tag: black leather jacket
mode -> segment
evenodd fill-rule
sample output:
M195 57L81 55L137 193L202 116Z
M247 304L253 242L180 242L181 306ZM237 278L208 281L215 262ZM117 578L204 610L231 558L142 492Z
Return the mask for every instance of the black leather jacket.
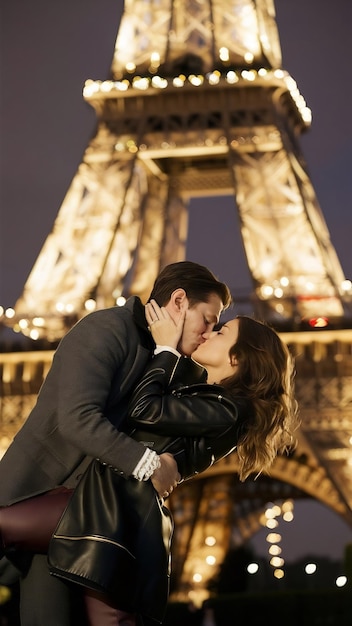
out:
M154 357L145 372L133 395L129 408L129 416L126 427L132 436L160 453L166 451L172 453L177 461L180 473L184 480L206 469L235 449L240 435L243 431L251 407L244 398L232 399L220 385L211 385L204 382L206 377L205 370L189 359L177 356L169 351L163 351ZM191 383L185 385L184 381Z
M110 466L94 461L83 476L62 516L50 543L48 558L50 571L57 576L109 594L122 610L141 613L144 617L161 622L164 616L168 594L170 567L170 547L173 525L169 511L157 495L150 480L139 482L133 479L126 480L121 473ZM154 357L133 394L129 409L129 417L123 429L133 437L161 453L168 451L175 455L182 478L188 478L205 469L234 449L250 408L243 399L232 400L221 386L205 384L205 370L190 360L166 351ZM188 380L192 384L184 385L183 380Z

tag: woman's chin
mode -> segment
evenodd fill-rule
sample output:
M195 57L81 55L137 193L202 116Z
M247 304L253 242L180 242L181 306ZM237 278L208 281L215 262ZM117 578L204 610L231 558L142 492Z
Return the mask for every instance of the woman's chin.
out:
M191 357L192 360L198 364L202 366L203 366L202 360L200 355L198 355L197 350L196 348L196 350L192 352Z

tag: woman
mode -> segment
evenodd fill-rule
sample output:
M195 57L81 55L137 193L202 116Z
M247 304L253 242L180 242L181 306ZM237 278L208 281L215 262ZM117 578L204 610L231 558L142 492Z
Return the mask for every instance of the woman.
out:
M235 443L239 459L239 475L242 482L251 474L269 470L277 454L292 449L294 442L294 433L298 426L297 409L293 385L294 371L293 360L287 347L281 340L275 331L265 324L246 316L239 316L234 319L220 325L213 331L202 335L208 339L192 353L192 360L204 367L207 373L207 383L213 385L220 384L225 392L223 396L232 402L234 413L239 406L245 407L242 437ZM144 404L140 402L144 382L148 377L146 372L132 399L129 415L140 423L147 422L147 411L153 410L153 415L162 413L162 407L167 407L168 411L182 409L173 399L174 393L171 388L166 397L168 404L148 386ZM146 305L146 317L156 344L173 347L177 345L177 333L167 313L154 302ZM193 416L201 416L201 405L196 406L196 398L189 402L183 401L182 406L189 405ZM203 387L203 393L210 389ZM203 400L200 393L199 403Z
M293 373L292 362L287 348L271 328L250 318L240 317L225 323L215 331L208 333L207 339L192 355L193 362L178 355L176 349L183 323L175 325L165 310L153 301L146 306L146 317L157 346L156 354L148 367L133 396L125 429L133 436L158 452L171 452L176 459L183 480L202 471L237 448L240 480L269 469L276 455L292 448L294 443L293 433L297 426L297 409L293 394ZM117 526L112 530L99 515L100 507L85 507L83 518L80 514L89 497L84 478L74 493L56 529L49 548L49 563L52 573L88 587L86 598L90 625L117 624L117 607L129 613L139 612L149 619L161 622L164 613L168 589L169 546L172 530L171 516L156 494L150 482L126 481L108 468L96 462L90 472L89 489L98 496L110 483L109 506L117 509ZM38 545L17 541L12 538L12 547L38 550ZM207 383L201 382L204 370L200 366L207 370ZM149 548L150 559L146 558L146 544ZM4 514L0 518L4 530Z

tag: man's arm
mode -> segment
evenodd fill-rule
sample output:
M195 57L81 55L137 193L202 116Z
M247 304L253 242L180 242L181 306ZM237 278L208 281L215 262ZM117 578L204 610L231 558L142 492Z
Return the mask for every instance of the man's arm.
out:
M146 452L145 446L133 439L113 425L107 416L113 383L119 388L131 374L131 369L141 357L141 347L137 348L137 357L129 352L131 344L137 343L138 335L134 338L130 336L134 329L129 318L121 314L117 319L112 310L86 319L63 339L54 359L54 370L52 374L58 391L59 412L58 416L60 432L85 455L97 458L118 470L124 477L136 476L135 471ZM169 454L165 460L163 454L160 458L160 466L153 474L158 492L170 491L180 478L176 462ZM138 380L144 368L142 362L138 372ZM137 479L144 480L143 468ZM117 408L121 400L117 399Z
M138 332L130 312L110 309L92 314L83 319L64 337L56 351L51 368L41 389L35 407L16 437L17 445L25 447L30 440L33 459L45 458L49 461L48 470L57 481L66 480L85 457L97 458L114 467L126 478L130 477L145 452L145 447L120 430L119 425L126 414L128 396L141 376L151 355L150 349L141 346ZM121 391L124 387L124 399Z

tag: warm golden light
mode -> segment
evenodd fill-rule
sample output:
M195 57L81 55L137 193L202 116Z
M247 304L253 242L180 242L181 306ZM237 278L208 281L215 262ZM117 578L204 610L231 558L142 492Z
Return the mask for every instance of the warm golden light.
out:
M199 86L203 84L204 78L203 76L199 75L190 75L189 78L190 83L195 86Z
M262 297L267 298L273 295L274 290L272 286L268 285L262 285L260 289L260 294L261 292Z
M37 326L38 327L44 327L45 323L45 319L42 317L34 317L32 321L33 325Z
M184 86L185 78L183 77L175 77L173 80L173 84L175 87L179 87L179 88Z
M274 519L268 519L265 525L268 529L272 529L277 528L278 524L278 521Z
M205 543L206 545L211 547L215 545L216 543L216 538L213 536L207 536L205 539Z
M215 565L216 561L216 557L212 555L208 555L205 560L208 565Z
M278 556L282 551L281 547L275 544L274 544L270 546L268 550L269 554L274 556Z
M216 85L220 82L221 78L225 78L226 82L230 84L239 83L241 78L243 82L253 82L257 80L268 82L282 83L289 92L292 99L302 120L306 126L311 125L312 114L299 90L295 81L286 71L279 69L270 72L264 67L257 70L251 69L242 71L239 78L235 71L231 70L224 75L220 74L217 70L209 71L205 76L201 74L188 76L188 81L195 86L200 86L207 78L209 85ZM106 94L115 91L125 91L130 88L143 89L150 87L158 89L163 89L169 85L165 77L159 76L152 77L134 77L131 82L126 79L119 81L103 81L87 80L84 85L83 94L86 99L95 98L99 93ZM160 64L160 59L158 53L152 52L151 57L150 72L156 72ZM179 75L170 79L173 86L179 88L186 84L187 76ZM219 52L220 59L226 63L229 59L229 50L224 46ZM249 64L253 63L254 56L252 52L247 52L244 56L245 61ZM125 65L127 71L131 74L135 72L136 66L132 61ZM348 291L352 289L346 282L346 286L341 288Z
M272 509L274 516L279 516L281 513L281 507L277 505L274 505L272 508Z
M276 543L280 542L282 538L280 534L278 533L269 533L266 538L266 540L270 543Z
M274 567L282 567L284 564L284 559L278 556L274 556L270 561L270 564Z
M153 87L164 89L168 86L168 81L165 79L160 77L160 76L157 76L153 77L151 82Z
M282 504L281 508L283 512L292 511L294 507L294 504L292 500L287 500Z
M154 66L158 64L160 64L160 55L157 51L153 51L155 52L152 52L150 60L151 60L151 65Z
M255 562L251 563L247 566L247 570L249 574L254 574L258 572L259 568L259 567L258 563L253 563Z
M123 81L119 81L115 82L115 86L118 91L127 91L130 86L130 85L129 81L125 80Z
M219 83L220 81L221 75L215 71L208 76L208 80L210 85L215 85Z
M114 82L109 80L107 80L102 82L101 89L103 92L107 93L111 92L114 88Z
M305 570L306 574L310 575L316 572L317 568L316 564L314 563L309 563L305 566Z
M256 75L255 71L251 70L244 70L241 72L241 76L244 80L252 82L255 80Z
M233 84L238 82L239 80L238 76L237 75L234 71L229 71L226 76L226 79L229 84Z
M221 61L225 62L229 61L229 52L228 48L224 47L221 47L219 51L219 57Z
M139 77L135 77L133 80L133 87L140 90L147 90L150 84L149 79L144 77L143 78Z
M126 63L126 69L129 73L133 73L136 69L136 67L135 63L131 62L127 62L129 63Z
M250 52L246 52L244 55L244 59L248 64L252 63L253 59L254 59L254 55Z
M86 311L90 312L95 310L96 306L96 301L93 299L89 299L85 301L84 306Z

